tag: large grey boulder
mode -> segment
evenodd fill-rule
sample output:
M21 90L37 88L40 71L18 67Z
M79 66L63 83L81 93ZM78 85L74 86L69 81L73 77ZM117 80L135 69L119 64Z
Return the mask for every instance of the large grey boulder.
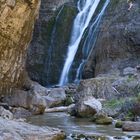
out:
M8 95L4 97L3 101L7 103L9 103L7 104L13 107L21 107L29 110L34 114L39 114L44 112L46 107L46 102L44 98L40 95L31 91L16 90L14 94L12 95Z
M86 100L86 98L78 102L75 107L75 112L76 114L74 115L81 117L89 117L94 115L99 112L102 108L102 104L96 99L92 97L91 98L87 98Z
M64 138L64 134L61 130L53 128L45 127L41 127L32 125L24 122L9 120L7 120L0 118L0 140L63 140Z
M50 89L50 91L46 97L44 97L46 101L47 105L47 107L52 107L62 105L66 99L66 94L64 89L62 88L52 88L54 89Z
M124 97L125 95L125 97L130 96L136 96L140 91L140 82L139 82L137 77L134 75L130 75L132 76L127 76L118 78L117 80L112 83L112 85L120 94L120 95Z
M92 97L104 99L110 99L114 98L119 94L116 90L112 85L112 83L118 78L103 76L105 77L98 77L85 80L83 80L81 81L77 90L77 93L75 97L76 101L77 101L82 98L89 97L87 96Z
M122 127L123 130L126 131L140 131L140 122L124 122L123 126Z

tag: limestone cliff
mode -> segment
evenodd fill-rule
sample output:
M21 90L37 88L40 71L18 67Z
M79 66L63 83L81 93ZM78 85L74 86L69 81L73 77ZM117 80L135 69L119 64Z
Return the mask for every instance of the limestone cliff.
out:
M128 4L126 0L112 0L109 5L106 12L99 29L99 35L96 43L95 48L92 52L88 60L83 73L83 77L85 78L89 78L105 73L121 75L122 73L123 68L128 67L135 67L139 64L140 64L140 16L140 2L139 0L135 0L131 9L129 11L129 2Z
M21 88L23 86L25 78L24 73L24 69L26 54L26 50L31 39L32 33L33 28L36 17L37 17L39 8L40 2L39 0L1 0L0 3L0 94L2 94L11 93L13 89L17 88Z

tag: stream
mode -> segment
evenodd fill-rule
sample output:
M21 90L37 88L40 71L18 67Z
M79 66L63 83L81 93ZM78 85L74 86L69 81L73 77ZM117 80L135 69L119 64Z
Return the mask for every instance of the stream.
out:
M115 139L124 140L129 140L133 139L134 136L140 136L140 133L138 132L124 132L120 129L115 128L113 125L106 125L108 126L102 125L97 125L87 119L81 118L77 118L73 117L66 113L45 113L47 114L34 116L27 118L27 122L35 125L42 126L48 126L56 128L59 128L65 132L67 136L66 140L77 140L71 137L72 133L74 135L80 135L80 134L88 136L103 136L107 138L105 139L112 140L117 140ZM85 140L81 138L80 140ZM140 139L136 139L139 140L140 140ZM102 140L101 138L100 140Z

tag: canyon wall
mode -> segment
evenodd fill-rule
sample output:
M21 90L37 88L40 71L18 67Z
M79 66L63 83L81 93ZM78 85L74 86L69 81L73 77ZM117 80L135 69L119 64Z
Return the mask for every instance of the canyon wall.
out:
M0 2L0 94L12 93L13 89L19 88L23 87L26 80L25 67L26 51L31 39L35 20L37 18L40 4L40 0L2 0Z
M44 86L52 85L54 84L58 84L67 52L67 46L68 46L74 18L77 12L76 3L74 0L42 0L39 18L36 23L32 42L28 50L28 54L26 66L28 72L31 79L38 82Z
M103 19L99 28L99 33L97 41L95 46L87 62L83 72L83 78L88 79L86 78L91 78L100 74L107 74L120 75L122 74L122 70L126 67L135 67L139 64L140 64L140 16L140 2L139 0L135 0L131 9L129 11L129 2L128 4L126 0L112 0L105 13L105 15Z

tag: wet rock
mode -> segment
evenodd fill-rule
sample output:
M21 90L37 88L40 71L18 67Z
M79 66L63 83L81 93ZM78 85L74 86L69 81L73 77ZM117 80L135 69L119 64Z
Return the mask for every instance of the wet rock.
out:
M53 128L45 127L41 127L28 124L24 122L21 122L17 121L19 122L8 120L7 120L0 118L0 139L5 140L5 139L10 140L25 140L23 139L30 140L36 140L34 139L43 140L63 140L64 138L64 134L61 130Z
M123 131L140 131L140 122L133 122L127 121L129 122L124 122L123 126L122 127Z
M81 117L89 117L94 115L102 109L102 104L96 99L92 97L91 98L85 99L82 100L77 103L75 107L75 115Z

